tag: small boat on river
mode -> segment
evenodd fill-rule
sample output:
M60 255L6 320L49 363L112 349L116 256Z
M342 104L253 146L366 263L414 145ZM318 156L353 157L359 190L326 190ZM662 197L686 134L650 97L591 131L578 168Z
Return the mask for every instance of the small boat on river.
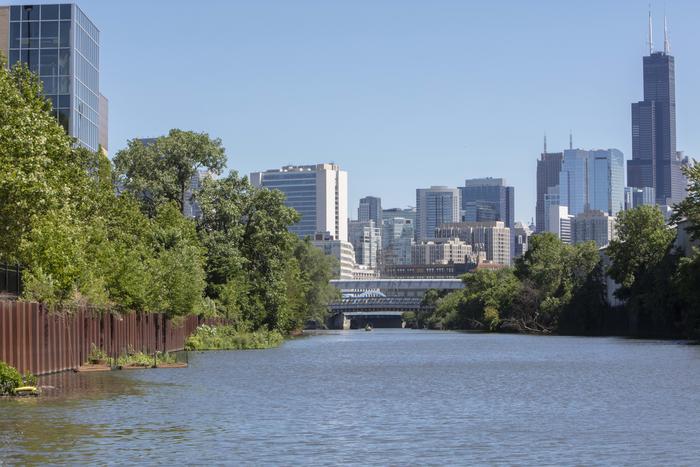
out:
M364 329L366 331L371 331L373 330L372 326L368 323L368 325L367 323Z

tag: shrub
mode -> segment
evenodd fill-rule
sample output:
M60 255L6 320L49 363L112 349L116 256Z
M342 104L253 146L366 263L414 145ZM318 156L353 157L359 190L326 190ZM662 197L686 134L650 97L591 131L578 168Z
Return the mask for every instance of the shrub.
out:
M102 364L108 361L108 355L101 349L97 347L93 342L91 345L91 349L88 355L88 363L93 364Z
M16 388L21 387L24 383L23 377L15 368L10 366L3 362L0 362L0 395L10 395L14 394ZM33 383L36 383L35 379Z
M258 330L253 332L245 330L239 329L233 326L215 326L201 325L197 329L186 341L186 350L242 350L265 349L279 346L284 341L284 337L278 331Z

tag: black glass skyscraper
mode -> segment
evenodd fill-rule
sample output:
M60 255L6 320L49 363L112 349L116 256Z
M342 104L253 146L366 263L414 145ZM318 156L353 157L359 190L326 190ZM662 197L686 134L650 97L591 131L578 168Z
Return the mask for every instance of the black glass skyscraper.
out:
M651 187L655 188L657 204L671 204L681 201L686 195L686 181L681 171L682 161L676 149L675 61L670 52L666 33L663 52L653 52L650 27L650 37L649 42L650 54L643 59L644 100L631 105L632 121L632 160L628 161L627 170L628 186L638 188Z
M468 222L493 221L503 221L506 227L513 228L515 223L514 218L514 187L508 186L502 178L494 178L469 179L465 181L465 186L459 188L461 192L461 208L464 213L464 220Z

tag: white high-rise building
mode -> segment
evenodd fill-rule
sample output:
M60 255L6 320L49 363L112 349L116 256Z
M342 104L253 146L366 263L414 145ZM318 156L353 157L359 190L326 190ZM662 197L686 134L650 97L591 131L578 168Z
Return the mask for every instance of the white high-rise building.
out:
M347 197L348 181L347 172L342 170L336 164L324 163L315 165L289 166L250 174L250 179L253 186L280 190L286 195L285 204L295 209L301 216L301 221L290 227L290 231L302 238L313 237L317 233L327 232L335 239L348 241L347 220Z
M335 277L339 279L353 279L353 273L356 267L355 260L355 253L352 245L347 241L334 239L329 233L319 233L314 235L312 242L314 246L322 251L328 256L334 257L338 260L337 264L338 268L335 272Z
M435 229L442 224L460 222L460 210L461 198L459 189L442 186L433 186L430 188L416 190L416 199L417 205L415 233L415 237L417 241L428 240L434 238Z
M556 234L564 243L572 244L573 242L571 227L573 216L569 215L568 207L555 204L550 204L548 213L546 215L547 220L546 231Z

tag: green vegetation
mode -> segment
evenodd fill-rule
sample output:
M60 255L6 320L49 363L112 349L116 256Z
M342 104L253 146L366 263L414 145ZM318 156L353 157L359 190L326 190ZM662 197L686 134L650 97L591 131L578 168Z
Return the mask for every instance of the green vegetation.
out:
M88 355L88 363L93 365L100 364L105 364L109 358L107 354L93 343L92 342L90 351Z
M428 290L423 301L424 311L416 315L417 325L434 328L489 330L507 332L559 333L588 335L619 334L643 337L673 337L700 338L700 252L696 249L690 257L685 257L673 247L677 231L666 225L660 211L654 207L644 206L618 214L617 237L605 251L609 259L609 266L605 266L598 250L592 242L572 246L562 243L556 236L546 233L533 236L527 253L516 261L515 267L496 271L482 270L464 276L465 289L446 294ZM700 165L686 171L691 184L688 198L675 207L675 215L672 222L689 221L688 231L694 240L700 240ZM615 295L625 303L621 307L609 308L605 300L605 277L606 273L620 285Z
M117 312L163 312L174 318L191 314L227 318L235 328L285 333L301 328L308 319L324 320L328 301L337 295L328 283L335 264L309 243L299 240L286 229L300 219L296 211L286 207L281 192L255 188L235 171L224 177L208 179L196 196L204 214L196 221L183 216L192 176L202 169L219 176L227 160L221 141L206 134L176 129L146 145L135 139L115 155L113 165L101 150L95 153L76 147L51 113L51 104L41 96L41 81L20 64L9 70L0 62L0 232L0 262L23 264L24 299L42 302L55 309L68 310L81 304Z
M0 361L0 396L5 395L15 395L16 389L25 386L36 386L37 380L35 376L29 373L22 375L13 367L10 366L5 363Z
M516 267L496 270L482 270L464 275L465 289L441 295L431 290L424 299L423 305L433 311L418 318L421 325L438 328L519 331L549 333L560 329L560 324L567 319L573 308L577 306L581 297L590 296L588 305L603 306L602 295L594 293L603 287L598 281L592 280L600 261L597 249L593 243L586 243L574 246L564 244L555 235L546 233L532 237L529 251L517 262Z
M135 352L131 351L126 354L121 356L117 359L116 364L119 367L136 367L151 368L160 364L169 364L176 363L177 360L174 354L166 353L156 352L155 356L143 353L144 352Z
M194 334L189 337L186 342L186 350L240 350L263 349L278 347L284 340L283 336L277 331L260 330L251 332L246 330L240 330L233 326L215 326L202 325L197 328Z

